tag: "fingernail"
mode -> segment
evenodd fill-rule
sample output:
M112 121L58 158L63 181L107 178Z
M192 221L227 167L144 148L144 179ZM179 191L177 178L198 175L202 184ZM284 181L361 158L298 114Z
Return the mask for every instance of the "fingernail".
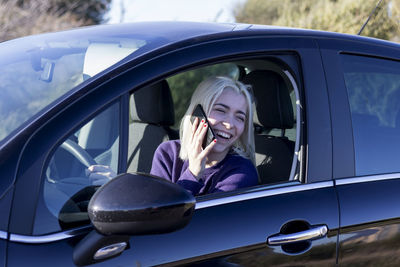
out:
M204 127L207 127L207 124L204 124Z
M217 141L216 139L213 140L215 144Z
M203 120L202 118L201 123L204 123L204 119Z

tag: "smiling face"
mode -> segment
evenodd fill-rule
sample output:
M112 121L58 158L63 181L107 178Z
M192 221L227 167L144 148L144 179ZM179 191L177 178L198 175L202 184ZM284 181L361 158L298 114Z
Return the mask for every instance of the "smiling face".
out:
M242 134L245 128L247 109L247 104L245 96L229 88L224 90L216 100L212 108L208 117L209 122L216 135L217 142L212 151L210 156L217 157L225 157L229 150Z

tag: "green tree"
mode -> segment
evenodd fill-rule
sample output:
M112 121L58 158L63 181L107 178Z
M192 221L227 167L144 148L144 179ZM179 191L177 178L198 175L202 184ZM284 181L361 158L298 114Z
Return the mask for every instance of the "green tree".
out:
M86 24L98 24L103 22L103 18L105 14L110 8L111 0L52 0L52 5L48 7L48 12L54 13L64 14L69 12L80 18L84 20Z
M103 17L110 7L111 0L0 0L0 42L18 37L45 32L58 31L81 26L97 24L103 21Z
M377 4L378 0L276 0L248 0L244 3L236 7L234 11L236 21L244 23L265 24L322 30L353 34L357 34L359 30ZM385 39L389 39L396 40L399 35L399 20L400 0L384 0L380 5L363 31L362 35Z

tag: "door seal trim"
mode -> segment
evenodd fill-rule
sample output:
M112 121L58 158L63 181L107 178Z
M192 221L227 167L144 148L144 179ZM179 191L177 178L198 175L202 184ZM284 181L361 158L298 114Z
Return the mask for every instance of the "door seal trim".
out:
M0 239L2 239L7 240L8 238L8 233L3 231L0 231Z
M363 176L346 178L335 179L335 184L338 185L356 184L358 183L371 182L385 180L396 179L400 179L400 173L391 173L389 174L371 175L367 176Z
M333 181L326 181L307 184L302 184L296 181L288 183L288 186L270 189L269 191L266 187L257 188L252 190L246 191L242 193L230 196L197 202L195 208L196 210L205 208L227 204L233 203L241 201L252 200L254 199L282 194L292 193L302 191L312 190L330 187L333 187L334 185Z
M66 239L89 232L93 227L91 225L69 230L57 233L50 234L46 235L36 236L30 236L15 234L10 233L10 241L20 243L34 244L38 244L54 242Z

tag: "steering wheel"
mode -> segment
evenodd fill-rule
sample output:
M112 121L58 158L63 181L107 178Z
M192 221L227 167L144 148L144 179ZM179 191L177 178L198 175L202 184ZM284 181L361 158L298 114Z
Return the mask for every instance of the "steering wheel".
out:
M80 146L75 142L69 139L67 139L62 143L60 147L64 149L71 154L81 163L85 166L88 167L92 165L96 165L97 164L95 160Z
M79 171L80 173L89 166L97 164L95 160L80 146L75 142L73 140L67 139L58 147L65 153L70 154L68 158L61 160L62 159L57 159L53 156L49 164L49 168L46 174L47 178L45 188L46 191L45 196L47 206L51 212L56 217L62 216L59 219L64 223L68 223L68 218L73 215L69 213L76 213L74 218L87 209L87 205L91 195L92 195L97 187L93 186L87 177L77 174L65 177L65 171L70 171L75 172L79 169L71 170L69 164L61 170L58 165L62 165L64 160L72 160L80 164ZM63 215L68 217L63 219ZM61 172L64 175L60 176Z
M72 158L76 160L82 167L81 171L84 171L84 169L92 165L96 165L97 164L90 154L89 154L80 146L75 142L69 139L67 139L60 145L59 149L63 150L72 156ZM65 173L66 170L63 171L58 168L58 165L63 163L60 160L56 161L54 155L50 162L49 167L47 174L47 180L55 182L59 181L66 175L60 175L61 173ZM78 176L82 176L80 175L73 175L70 177Z

